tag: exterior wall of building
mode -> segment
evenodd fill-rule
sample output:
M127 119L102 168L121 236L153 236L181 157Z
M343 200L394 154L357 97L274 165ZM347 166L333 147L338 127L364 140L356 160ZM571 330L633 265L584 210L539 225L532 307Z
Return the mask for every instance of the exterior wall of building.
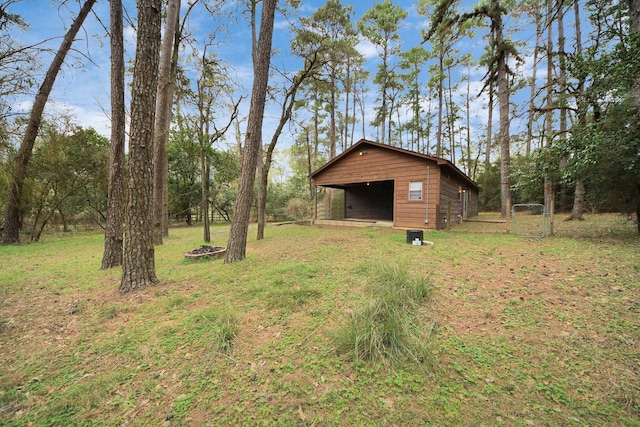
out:
M441 182L439 204L439 228L446 228L448 223L449 226L453 226L461 222L462 215L462 206L463 206L461 194L459 192L461 184L458 180L449 173L442 173Z
M420 229L432 227L436 220L437 208L436 206L439 192L439 182L440 168L433 162L429 162L421 160L419 164L406 171L404 175L397 177L396 182L396 190L395 199L396 213L394 225L403 228L415 228ZM422 191L421 200L409 200L409 186L412 181L418 181L422 182Z
M466 218L478 215L478 194L477 190L461 179L455 174L443 171L441 175L440 191L438 213L438 228L442 229L447 227L447 221L449 226L453 226L462 222L464 218L464 200L466 196Z
M468 217L470 217L477 216L479 212L479 192L475 189L470 189L469 196L468 209L469 213Z

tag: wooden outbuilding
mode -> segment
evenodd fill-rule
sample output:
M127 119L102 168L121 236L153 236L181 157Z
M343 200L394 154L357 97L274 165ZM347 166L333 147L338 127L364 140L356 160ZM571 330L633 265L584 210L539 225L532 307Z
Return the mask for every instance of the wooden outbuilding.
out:
M473 181L448 160L363 139L311 174L316 195L314 219L392 222L394 227L404 229L441 229L458 224L468 217L477 215L479 188ZM332 203L318 206L319 187L339 189L338 196L332 196Z

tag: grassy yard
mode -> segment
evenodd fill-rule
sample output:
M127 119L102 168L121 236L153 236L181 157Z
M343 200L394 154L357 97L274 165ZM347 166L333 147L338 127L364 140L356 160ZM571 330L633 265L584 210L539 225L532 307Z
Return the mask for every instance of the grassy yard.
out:
M269 225L264 241L249 240L247 260L226 266L221 260L189 261L182 254L201 245L201 228L174 228L162 246L156 248L157 286L122 296L117 292L121 270L99 271L103 245L103 234L86 232L46 236L40 243L0 248L0 426L124 425L165 426L265 425L606 426L640 426L640 243L632 224L613 216L589 216L585 222L557 223L554 238L527 239L500 232L504 225L467 223L446 232L428 232L425 236L434 246L407 245L403 230L320 228L296 225ZM410 312L412 342L425 351L422 355L370 360L348 351L338 351L341 336L370 305L382 271L392 271L400 286L417 278L428 285L404 311ZM228 226L213 228L213 245L225 245Z

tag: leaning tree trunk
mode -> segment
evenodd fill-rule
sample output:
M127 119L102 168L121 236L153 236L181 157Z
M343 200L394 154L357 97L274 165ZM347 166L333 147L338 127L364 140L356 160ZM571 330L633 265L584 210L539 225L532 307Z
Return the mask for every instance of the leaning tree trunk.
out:
M125 71L123 41L123 13L121 0L110 0L111 42L111 136L108 197L105 230L105 243L101 269L108 269L122 264L123 242L124 188L125 131L126 121L125 110L124 83Z
M264 154L264 161L259 168L257 211L258 211L257 236L257 240L264 240L264 233L266 225L266 208L268 188L268 179L274 151L285 124L289 121L295 100L296 92L302 80L301 78L299 83L294 80L293 85L287 93L282 108L282 113L275 132Z
M169 0L167 8L167 18L162 42L161 59L159 70L155 128L154 135L155 139L154 148L154 191L153 215L154 219L153 230L153 239L155 244L163 244L163 234L165 227L167 207L164 203L169 200L164 196L167 191L168 179L168 172L167 149L170 126L174 83L171 73L174 42L179 15L180 0Z
M266 224L266 207L268 187L268 177L272 161L274 151L279 138L286 124L291 118L294 105L296 101L297 92L300 87L311 75L313 70L317 68L318 55L316 55L304 62L306 67L298 74L294 78L291 86L287 91L282 106L280 119L275 131L265 153L264 163L260 169L260 173L258 185L258 215L257 240L262 240L264 237L264 232Z
M20 216L20 209L22 202L22 192L27 173L28 166L39 129L44 109L56 78L79 30L90 11L96 0L87 0L79 11L78 15L65 35L61 45L56 54L47 72L34 101L23 140L18 151L12 175L12 180L8 189L5 212L3 243L8 244L19 242Z
M131 114L131 126L129 148L129 172L127 182L127 199L125 215L125 234L122 281L119 289L123 293L157 283L155 268L153 237L153 164L154 124L157 88L160 40L161 10L161 0L138 0L139 21L132 87Z
M269 72L275 12L277 0L263 0L260 24L260 30L254 65L254 79L247 128L246 141L242 161L242 167L238 186L238 190L227 248L225 262L230 263L242 260L246 255L246 246L250 213L253 199L253 189L261 139L261 131L265 106Z

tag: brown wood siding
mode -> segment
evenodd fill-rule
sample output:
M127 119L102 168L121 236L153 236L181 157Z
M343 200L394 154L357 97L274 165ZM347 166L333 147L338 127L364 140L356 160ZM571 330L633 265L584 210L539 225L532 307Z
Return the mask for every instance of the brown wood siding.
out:
M440 170L435 164L429 165L429 177L427 177L427 162L423 161L420 169L422 174L410 173L397 177L396 182L396 208L394 224L398 227L407 228L432 228L435 223L436 217L436 203L438 199L438 186ZM419 201L409 200L409 181L422 181L422 200ZM428 210L428 225L424 224L427 217L427 208Z
M478 192L456 176L445 172L442 177L440 188L439 209L439 228L446 228L446 216L450 214L450 226L454 226L462 221L463 207L462 199L459 192L461 187L468 193L467 212L468 217L474 216L478 214Z
M470 218L474 216L477 216L479 212L479 192L474 189L470 189L469 199L468 206L468 217Z
M411 166L419 166L424 165L424 161L418 158L414 158L377 147L366 146L363 150L363 154L361 156L358 151L353 152L331 167L318 173L314 178L316 185L327 186L337 186L347 183L361 183L388 180L393 180L398 175L407 174L402 171Z
M439 192L441 177L441 171L440 167L434 165L430 165L430 173L429 182L430 188L428 196L430 198L427 200L428 204L429 214L428 216L429 222L426 226L426 228L431 229L437 228L438 203L439 197Z

